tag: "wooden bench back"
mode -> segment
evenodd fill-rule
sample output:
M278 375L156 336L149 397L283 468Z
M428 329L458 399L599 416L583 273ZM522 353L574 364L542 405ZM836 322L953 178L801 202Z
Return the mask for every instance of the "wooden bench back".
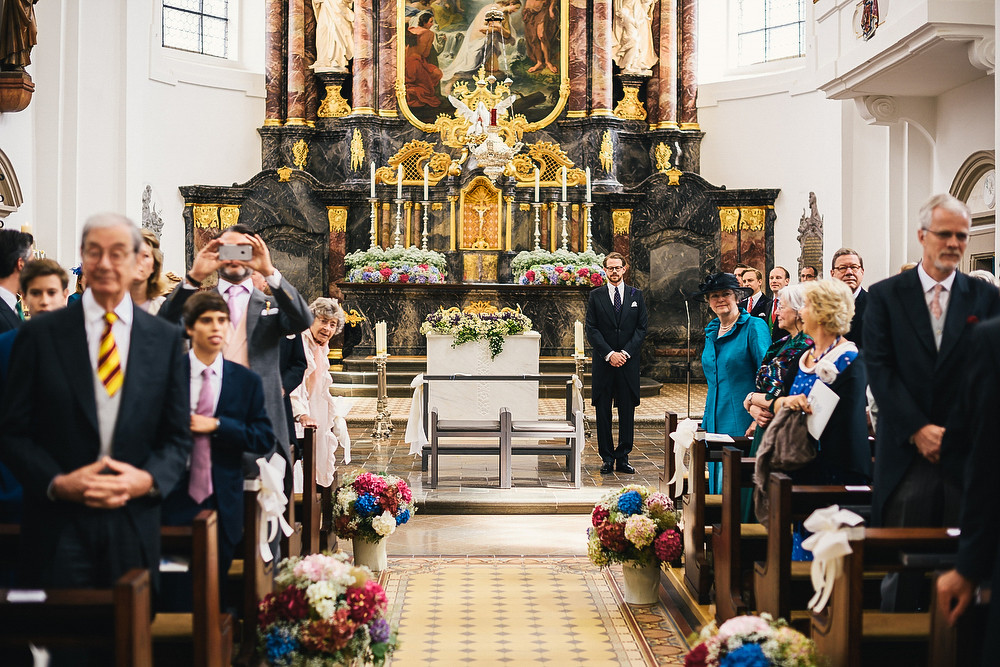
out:
M262 517L257 498L260 488L260 479L245 480L244 493L244 533L241 552L243 564L242 591L242 629L239 655L236 660L237 664L251 664L257 648L257 629L258 621L257 610L259 602L265 595L273 591L273 584L275 561L265 562L260 553L258 545L258 538Z
M722 503L720 523L714 526L712 538L714 580L716 593L716 619L720 623L732 617L746 613L749 601L743 591L743 555L741 489L753 487L753 475L756 458L743 457L742 450L727 445L722 451L723 474L722 479Z
M663 466L659 478L659 490L666 493L670 498L675 498L680 494L676 493L677 484L668 484L675 474L675 467L674 444L670 435L676 431L679 421L679 417L677 413L666 411L664 417L664 457Z
M289 552L290 554L303 556L320 552L320 544L321 505L319 491L316 479L316 428L311 426L305 428L302 442L303 486L301 508L302 535L301 540L301 548L299 552Z

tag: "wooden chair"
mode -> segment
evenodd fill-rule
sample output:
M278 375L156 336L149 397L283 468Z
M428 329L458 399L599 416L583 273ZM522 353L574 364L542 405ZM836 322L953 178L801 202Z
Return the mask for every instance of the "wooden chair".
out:
M150 576L147 569L133 569L118 579L112 589L69 589L44 591L45 600L36 602L13 602L10 590L0 590L0 645L26 647L29 643L52 648L110 648L114 653L114 666L119 667L148 667L153 661L150 621L152 617Z
M301 544L297 551L291 548L283 553L295 555L307 555L320 552L321 504L320 494L316 479L316 427L305 427L302 443L303 492L294 495L294 512L293 517L301 517L301 530L299 531Z

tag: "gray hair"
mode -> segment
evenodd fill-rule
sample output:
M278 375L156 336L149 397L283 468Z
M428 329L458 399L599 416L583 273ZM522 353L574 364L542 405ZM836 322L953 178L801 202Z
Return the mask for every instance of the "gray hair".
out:
M969 271L968 276L977 279L982 280L996 287L1000 288L1000 280L990 272L982 269Z
M971 224L971 211L965 203L950 194L944 193L933 196L922 205L919 211L919 219L920 229L929 230L932 220L933 210L940 207L947 211L963 217Z
M342 331L346 322L346 315L336 299L324 297L318 297L308 306L315 317L333 320L338 323L335 334Z
M138 254L144 241L143 237L139 228L128 218L122 215L114 213L101 213L90 216L85 222L82 231L81 244L81 251L84 247L89 234L92 230L122 226L126 226L132 238L133 253Z
M798 284L785 286L776 293L780 303L797 311L802 308L805 302L805 285L800 283Z

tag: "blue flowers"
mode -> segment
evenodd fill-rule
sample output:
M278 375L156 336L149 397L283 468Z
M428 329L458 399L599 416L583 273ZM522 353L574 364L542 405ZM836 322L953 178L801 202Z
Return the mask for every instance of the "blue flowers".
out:
M399 512L395 518L397 526L407 523L410 517L410 513L409 509L404 509Z
M298 641L292 633L290 628L274 626L266 637L266 650L268 659L271 664L278 665L288 664L286 657L297 649L299 645Z
M642 496L639 492L632 490L620 495L617 503L619 511L628 516L634 515L641 512L643 504Z
M362 494L355 502L355 509L360 516L368 517L378 513L380 509L377 498L371 494Z
M369 629L372 642L377 643L385 642L390 638L391 632L389 624L384 618L377 618L372 623Z
M720 667L769 667L772 663L764 654L760 644L744 644L744 645L722 657L719 663Z

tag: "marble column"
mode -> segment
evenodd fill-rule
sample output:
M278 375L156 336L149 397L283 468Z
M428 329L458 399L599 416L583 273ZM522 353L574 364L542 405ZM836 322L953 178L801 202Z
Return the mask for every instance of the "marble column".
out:
M680 21L681 41L680 75L681 83L679 110L680 130L699 130L697 111L697 12L698 0L679 0L681 4L681 17Z
M395 92L395 86L397 66L396 39L396 24L397 0L380 0L378 30L378 115L386 117L397 117L397 102Z
M319 103L317 83L312 68L317 56L316 43L316 20L312 0L304 0L304 64L305 118L308 125L312 126L315 122Z
M591 79L591 115L598 116L613 116L613 77L611 45L612 41L612 0L594 0L592 20L593 36L591 60L592 64Z
M659 33L658 43L659 49L658 103L656 121L659 129L677 129L677 0L660 0Z
M586 116L587 102L587 0L569 0L569 41L568 66L570 81L570 91L567 103L567 118L580 118Z
M372 0L363 0L355 3L353 79L351 107L353 114L364 115L374 114L376 106L374 82L375 76L375 63L373 55L374 16L372 9Z
M305 110L306 96L305 92L304 25L304 3L309 0L289 0L288 9L287 42L288 60L288 74L286 94L286 118L285 125L305 125Z
M282 49L284 42L284 32L283 28L285 8L284 0L269 0L266 7L265 46L265 86L266 90L264 126L281 126L284 117L282 111L284 100L285 61L282 56Z

